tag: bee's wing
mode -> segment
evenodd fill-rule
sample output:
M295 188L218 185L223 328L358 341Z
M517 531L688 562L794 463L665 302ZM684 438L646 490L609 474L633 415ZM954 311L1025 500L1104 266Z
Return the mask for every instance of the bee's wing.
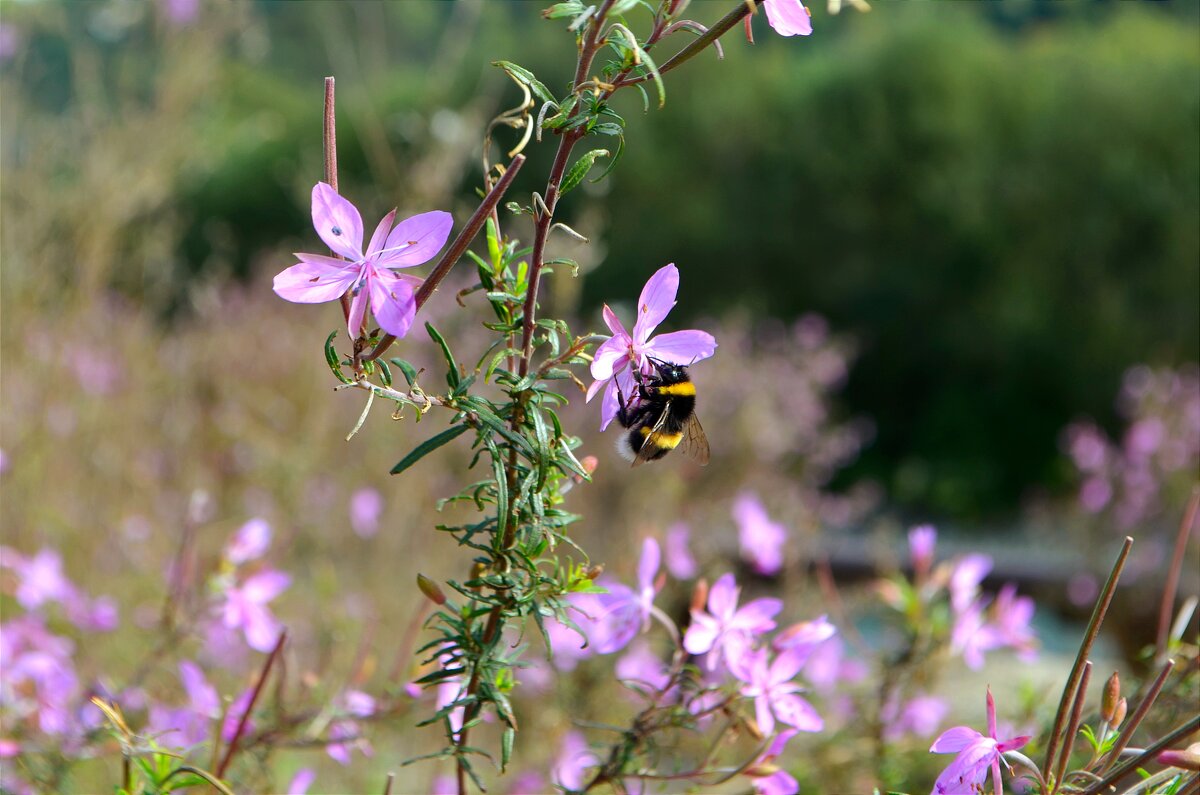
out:
M648 443L651 436L661 431L670 412L671 405L671 401L668 400L665 405L661 414L645 438L634 459L631 466L636 467L651 460L650 455L660 449Z
M708 439L697 417L694 413L689 416L683 430L683 437L679 446L683 453L700 465L707 465L710 460L710 449Z

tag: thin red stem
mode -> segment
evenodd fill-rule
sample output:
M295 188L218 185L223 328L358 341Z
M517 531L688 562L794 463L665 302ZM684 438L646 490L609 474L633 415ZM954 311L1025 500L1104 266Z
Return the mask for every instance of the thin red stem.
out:
M224 756L216 771L216 777L222 779L237 750L240 739L244 735L254 707L261 693L275 661L279 656L286 640L287 632L283 630L266 661L249 700L241 717L234 735L231 740Z
M1200 488L1195 488L1192 493L1179 529L1163 591L1159 614L1158 628L1156 640L1156 661L1161 662L1167 659L1168 653L1169 636L1180 574L1186 552L1188 541L1200 507Z

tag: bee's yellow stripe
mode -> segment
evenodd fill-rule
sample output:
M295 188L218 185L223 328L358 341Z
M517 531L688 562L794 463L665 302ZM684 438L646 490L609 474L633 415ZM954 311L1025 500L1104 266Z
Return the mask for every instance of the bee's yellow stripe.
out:
M683 433L651 432L649 428L645 427L640 429L643 436L647 438L643 444L647 444L664 449L673 449L679 445L683 437Z
M656 388L656 392L661 395L684 396L693 396L696 394L695 385L689 381L679 383L666 385L661 385Z

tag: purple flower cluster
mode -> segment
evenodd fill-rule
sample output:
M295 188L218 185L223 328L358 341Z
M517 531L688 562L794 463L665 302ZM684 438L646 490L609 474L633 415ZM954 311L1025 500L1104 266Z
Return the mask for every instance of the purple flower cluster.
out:
M1137 366L1126 372L1116 406L1128 424L1120 442L1114 442L1092 421L1079 421L1067 427L1063 435L1063 445L1079 473L1081 483L1078 496L1080 506L1090 515L1109 512L1116 527L1122 533L1157 516L1175 486L1180 493L1186 493L1200 464L1200 369L1192 367L1175 370Z
M262 557L268 550L271 540L271 528L263 519L252 519L240 528L225 548L224 560L229 568L215 579L214 588L222 597L217 609L221 626L228 632L243 632L246 642L252 649L262 652L270 651L278 639L282 627L267 605L290 586L290 576L281 571L264 567L252 573L246 573L241 567Z

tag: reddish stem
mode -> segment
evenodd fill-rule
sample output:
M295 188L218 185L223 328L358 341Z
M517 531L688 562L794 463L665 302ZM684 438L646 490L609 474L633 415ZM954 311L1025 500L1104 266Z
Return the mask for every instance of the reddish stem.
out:
M1167 659L1169 635L1180 574L1191 530L1200 509L1200 488L1195 488L1192 493L1179 529L1164 588L1160 607L1156 645L1156 661L1161 663Z
M279 656L286 640L287 632L283 630L265 663L245 710L241 716L235 733L219 766L216 771L217 778L223 778L226 771L238 747L239 742L246 730L250 717L268 676L275 661Z

